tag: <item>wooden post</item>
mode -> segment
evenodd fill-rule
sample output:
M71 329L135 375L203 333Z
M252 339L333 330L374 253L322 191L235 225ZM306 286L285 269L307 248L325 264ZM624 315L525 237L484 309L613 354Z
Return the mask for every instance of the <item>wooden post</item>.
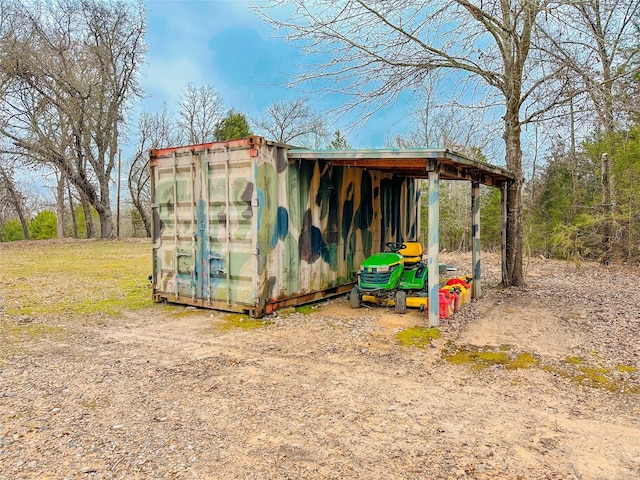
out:
M472 297L475 299L481 297L481 249L480 226L480 183L475 180L472 184L472 197L471 201L472 221L472 262L473 266L472 271L473 286L472 291Z
M429 327L435 327L439 326L439 173L436 171L428 171L429 194L428 215L428 275L429 297L428 308L429 306Z

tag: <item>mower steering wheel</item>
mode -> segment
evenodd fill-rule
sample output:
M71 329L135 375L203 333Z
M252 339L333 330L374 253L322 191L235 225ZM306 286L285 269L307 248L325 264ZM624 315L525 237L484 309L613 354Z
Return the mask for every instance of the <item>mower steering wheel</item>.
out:
M386 242L386 247L393 252L397 253L399 250L407 248L405 244L400 242Z

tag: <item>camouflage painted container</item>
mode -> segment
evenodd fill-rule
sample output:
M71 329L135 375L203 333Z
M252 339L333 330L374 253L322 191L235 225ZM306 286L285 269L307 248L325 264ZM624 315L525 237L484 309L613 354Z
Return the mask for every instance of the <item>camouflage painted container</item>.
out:
M287 146L255 136L240 140L155 150L150 151L153 209L153 296L155 301L165 301L244 313L258 317L284 306L300 304L348 291L355 280L355 273L364 258L383 249L386 241L401 241L417 238L419 230L419 190L416 180L358 168L332 167L327 160L289 160Z

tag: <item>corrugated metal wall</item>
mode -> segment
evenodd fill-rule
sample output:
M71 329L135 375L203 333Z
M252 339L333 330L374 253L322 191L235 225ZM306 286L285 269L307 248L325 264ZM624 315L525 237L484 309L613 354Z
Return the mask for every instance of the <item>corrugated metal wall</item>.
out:
M417 239L419 231L419 192L417 180L354 168L332 167L329 162L321 160L287 162L286 149L278 148L276 155L264 154L265 162L260 154L256 174L258 197L261 207L258 228L261 250L259 271L267 270L268 274L265 286L267 300L274 301L291 296L299 296L348 284L354 281L354 274L365 257L383 249L386 242ZM267 163L269 158L276 158L276 165Z

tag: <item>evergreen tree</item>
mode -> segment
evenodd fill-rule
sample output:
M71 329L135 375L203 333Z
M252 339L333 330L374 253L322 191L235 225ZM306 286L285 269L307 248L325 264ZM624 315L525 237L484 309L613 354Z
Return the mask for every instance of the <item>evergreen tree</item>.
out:
M226 116L219 121L214 131L214 137L215 141L224 141L242 138L252 135L252 133L245 115L242 113L230 109Z
M334 137L330 144L330 149L338 150L343 149L350 149L351 147L346 138L342 134L340 130L336 130L334 133Z

